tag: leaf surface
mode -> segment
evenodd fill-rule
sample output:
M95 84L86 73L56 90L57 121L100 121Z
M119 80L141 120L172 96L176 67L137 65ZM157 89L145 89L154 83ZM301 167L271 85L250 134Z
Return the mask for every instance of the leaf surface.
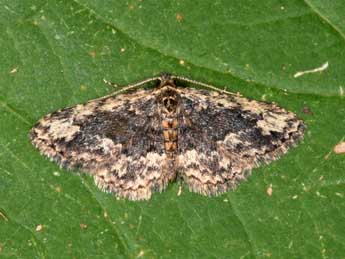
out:
M345 254L344 187L345 156L333 154L332 148L345 138L345 64L345 3L339 0L331 1L286 1L270 0L261 2L249 0L233 2L224 1L109 1L82 0L74 1L2 1L0 12L0 163L0 256L6 258L251 258L341 258ZM112 90L102 83L103 78L116 82L122 85L157 74L162 71L188 76L255 99L273 101L289 110L296 112L306 123L308 128L303 142L278 161L253 171L253 175L236 190L215 198L209 198L190 193L182 184L182 194L178 197L179 183L172 183L164 193L155 195L148 202L132 202L114 199L113 195L100 192L89 176L67 172L43 157L30 144L27 134L36 121L49 112L105 95ZM271 196L266 192L271 187Z

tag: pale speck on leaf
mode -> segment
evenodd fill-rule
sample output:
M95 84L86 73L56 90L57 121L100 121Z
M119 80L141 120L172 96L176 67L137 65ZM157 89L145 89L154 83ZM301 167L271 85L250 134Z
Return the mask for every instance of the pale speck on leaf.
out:
M335 195L342 198L344 197L344 194L337 192L336 191Z
M177 12L176 16L175 16L177 21L182 21L184 18L182 14L178 13Z
M87 86L85 85L80 85L80 90L82 91L86 91L87 90Z
M60 172L56 171L52 173L54 174L52 175L56 176L60 176Z
M43 230L43 226L44 225L40 224L38 225L37 225L35 230L37 231L35 232L39 232Z
M96 56L96 51L90 51L89 54L92 58L95 58Z
M86 224L82 223L79 224L81 230L84 230L88 228L88 226Z
M273 191L272 184L270 184L266 191L266 192L268 196L272 196Z
M340 96L344 96L344 90L343 86L339 86L339 94Z
M18 67L14 67L10 72L10 74L13 74L17 72L18 71Z
M334 145L334 150L333 148L334 153L339 154L345 154L345 142L342 142L338 143L335 147Z
M141 250L137 256L137 258L143 257L145 254L143 250Z

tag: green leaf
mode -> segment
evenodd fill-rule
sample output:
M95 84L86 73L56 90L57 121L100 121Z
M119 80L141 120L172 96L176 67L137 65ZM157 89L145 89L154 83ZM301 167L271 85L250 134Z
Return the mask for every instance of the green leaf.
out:
M345 203L344 178L345 156L333 153L333 147L345 138L345 16L345 3L341 1L294 0L288 1L269 0L265 1L181 1L155 0L107 1L84 0L70 1L38 0L34 1L2 0L0 7L0 168L0 257L9 258L282 258L342 258L345 253ZM70 173L44 158L29 142L27 135L33 124L44 115L59 108L80 103L107 94L112 90L102 83L103 78L123 85L161 72L166 71L191 77L253 98L276 102L287 109L296 112L306 123L308 128L303 142L278 161L253 171L253 175L236 190L215 198L209 198L188 192L184 185L178 197L179 183L173 183L163 194L155 194L149 202L132 202L114 199L113 195L100 192L89 176ZM271 186L271 197L266 191Z

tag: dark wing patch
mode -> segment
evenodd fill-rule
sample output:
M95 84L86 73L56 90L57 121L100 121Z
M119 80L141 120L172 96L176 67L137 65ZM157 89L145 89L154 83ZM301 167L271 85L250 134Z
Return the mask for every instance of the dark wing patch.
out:
M268 163L284 153L303 136L304 125L294 114L275 105L246 99L246 98L202 90L190 89L181 89L181 109L183 113L180 120L178 169L189 186L190 190L207 195L214 195L222 193L229 189L235 188L239 181L247 178L252 168L257 167L261 162Z
M87 103L59 110L44 117L31 129L30 136L33 144L45 155L55 161L61 166L69 168L78 168L93 175L97 184L105 191L114 192L119 196L131 199L148 199L153 191L163 191L173 173L172 166L165 158L162 133L159 116L156 110L156 100L151 90L143 90L134 93L121 95L94 100Z

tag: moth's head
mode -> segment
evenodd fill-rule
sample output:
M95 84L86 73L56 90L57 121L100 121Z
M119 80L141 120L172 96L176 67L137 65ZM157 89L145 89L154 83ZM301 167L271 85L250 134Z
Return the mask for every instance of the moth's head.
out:
M171 86L175 87L175 84L170 73L162 72L159 77L158 79L160 80L159 87L170 86Z

